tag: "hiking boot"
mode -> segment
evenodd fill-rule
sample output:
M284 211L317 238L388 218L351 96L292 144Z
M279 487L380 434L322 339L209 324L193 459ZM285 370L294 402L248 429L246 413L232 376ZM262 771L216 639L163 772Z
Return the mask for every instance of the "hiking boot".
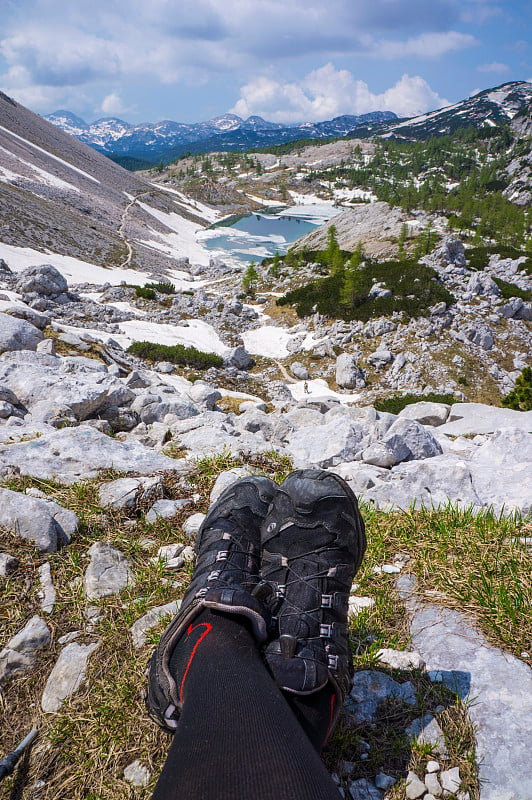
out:
M336 695L336 714L340 710L352 676L352 663L347 630L348 602L353 578L361 563L366 546L365 530L355 496L344 480L330 472L314 469L294 471L278 488L262 530L262 577L272 585L277 598L271 607L276 628L275 637L264 649L266 660L275 679L282 690L300 695L312 694L331 682Z
M239 480L227 488L211 508L200 528L195 546L197 560L192 579L183 598L179 611L162 636L149 662L146 704L151 717L163 728L170 731L175 729L182 705L177 686L180 676L172 674L170 664L173 651L191 623L204 609L213 609L229 614L247 617L258 642L265 642L268 632L269 614L259 598L262 592L270 593L272 588L260 581L259 571L260 555L260 529L278 485L267 478L255 476Z

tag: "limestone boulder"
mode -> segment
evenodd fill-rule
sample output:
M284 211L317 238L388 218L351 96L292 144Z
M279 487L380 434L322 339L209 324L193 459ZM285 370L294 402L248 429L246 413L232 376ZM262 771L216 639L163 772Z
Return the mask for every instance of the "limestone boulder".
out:
M343 353L336 358L336 371L335 375L337 384L342 388L363 388L365 385L365 379L364 374L358 364L355 356L348 353Z
M356 455L369 444L370 431L369 426L356 423L347 418L338 418L317 427L302 427L294 431L289 437L285 446L296 467L318 466L324 468L331 467L339 463L353 461Z
M50 630L44 620L36 614L27 623L16 635L9 640L7 644L0 652L0 686L4 685L8 679L19 673L27 672L32 669L38 657L39 651L49 645L51 638Z
M66 280L62 274L53 266L45 263L44 265L32 266L22 271L18 277L16 284L16 289L21 295L35 293L41 296L47 297L63 293L68 290L68 285Z
M42 332L32 324L24 320L0 312L0 353L25 350L35 351L38 344L44 338Z
M97 599L107 596L117 594L134 581L133 575L128 561L120 551L105 542L95 542L88 551L91 559L84 576L84 585L85 593L88 599Z
M182 469L183 463L160 454L134 441L120 442L89 426L83 425L76 428L67 428L42 435L32 440L6 445L0 445L0 472L10 468L19 470L20 474L45 479L55 479L62 483L70 484L86 478L96 477L99 471L112 468L126 473L137 473L148 475L164 471Z
M51 501L35 498L22 493L0 488L0 526L27 540L32 541L41 552L54 552L64 544L68 544L79 528L80 522L78 517L72 512Z
M448 418L451 406L443 403L436 403L421 401L407 406L400 412L398 416L403 419L408 419L413 420L423 425L435 426L439 426L445 423Z
M442 454L442 447L429 430L413 420L399 418L391 425L382 441L395 456L398 462L411 460L427 459Z

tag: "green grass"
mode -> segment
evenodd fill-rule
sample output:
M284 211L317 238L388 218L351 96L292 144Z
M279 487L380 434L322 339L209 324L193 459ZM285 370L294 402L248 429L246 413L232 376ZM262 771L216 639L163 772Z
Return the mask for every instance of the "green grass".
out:
M374 406L377 411L387 412L397 414L407 406L414 403L421 402L425 402L442 403L451 405L458 400L453 394L440 394L436 393L422 394L416 394L408 393L403 395L395 395L375 402Z
M441 284L435 271L412 260L394 260L379 262L366 259L366 266L359 268L352 280L352 289L346 293L346 282L349 278L348 270L342 270L332 276L317 280L299 288L288 292L276 301L278 305L290 305L295 306L298 316L308 316L316 309L319 313L331 318L366 321L379 316L390 315L394 312L402 312L409 318L428 315L430 306L442 301L448 304L456 302L454 296ZM392 294L388 297L370 297L369 293L373 283L381 282Z
M166 361L178 365L182 365L202 369L207 369L211 367L219 367L223 366L223 361L222 357L212 353L208 353L201 351L194 347L188 347L180 344L172 345L164 345L146 341L135 342L129 346L127 351L136 356L153 362Z

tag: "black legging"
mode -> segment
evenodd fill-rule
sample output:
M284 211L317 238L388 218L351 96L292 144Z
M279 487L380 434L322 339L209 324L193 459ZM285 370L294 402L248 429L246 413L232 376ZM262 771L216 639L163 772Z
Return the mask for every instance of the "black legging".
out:
M327 735L334 700L328 688L306 698L286 698L276 685L262 659L259 648L243 619L204 610L178 644L172 659L183 700L183 708L169 753L154 793L153 800L338 800L339 793L318 754L319 744Z

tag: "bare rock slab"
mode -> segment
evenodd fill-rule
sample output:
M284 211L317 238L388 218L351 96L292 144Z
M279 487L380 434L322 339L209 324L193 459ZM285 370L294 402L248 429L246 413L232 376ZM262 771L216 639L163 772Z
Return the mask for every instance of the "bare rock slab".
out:
M110 595L117 594L134 581L129 562L121 552L104 542L95 542L88 551L91 558L89 565L85 573L84 582L85 593L88 599L96 599Z
M496 647L491 646L482 634L474 628L466 616L456 611L421 603L415 596L416 581L410 576L401 576L396 583L412 617L411 632L413 644L425 660L430 677L443 682L463 697L469 696L475 699L469 708L469 715L476 728L476 738L481 800L522 800L532 796L532 773L530 769L530 720L532 716L532 669L525 663ZM439 780L445 789L443 774Z
M13 675L31 670L38 656L38 652L50 643L51 635L47 623L36 614L28 622L7 644L5 648L0 651L0 686Z
M401 700L408 705L415 706L417 702L415 690L411 682L399 683L384 673L374 670L363 670L356 673L353 680L353 686L346 702L346 706L357 723L365 723L372 722L381 702L389 698L393 698Z
M75 428L65 428L29 441L8 445L0 446L0 468L15 467L19 469L21 474L44 479L55 479L62 483L70 484L82 479L96 477L100 470L111 468L127 473L135 472L147 475L162 471L175 470L182 466L181 462L164 456L141 444L131 441L123 443L111 438L91 427L85 425Z
M74 513L63 508L55 502L32 497L22 493L0 488L0 526L8 529L23 538L34 542L37 548L42 552L55 552L61 546L70 542L72 537L77 531L80 523L79 519Z
M130 629L134 647L139 648L145 645L147 641L146 633L152 628L156 626L163 617L170 615L175 615L179 609L181 604L181 600L175 600L164 605L155 607L151 609L134 623Z
M47 713L52 713L58 711L66 700L74 694L85 680L88 660L92 652L98 647L98 643L92 643L84 645L73 642L63 648L46 684L41 701L42 710Z

